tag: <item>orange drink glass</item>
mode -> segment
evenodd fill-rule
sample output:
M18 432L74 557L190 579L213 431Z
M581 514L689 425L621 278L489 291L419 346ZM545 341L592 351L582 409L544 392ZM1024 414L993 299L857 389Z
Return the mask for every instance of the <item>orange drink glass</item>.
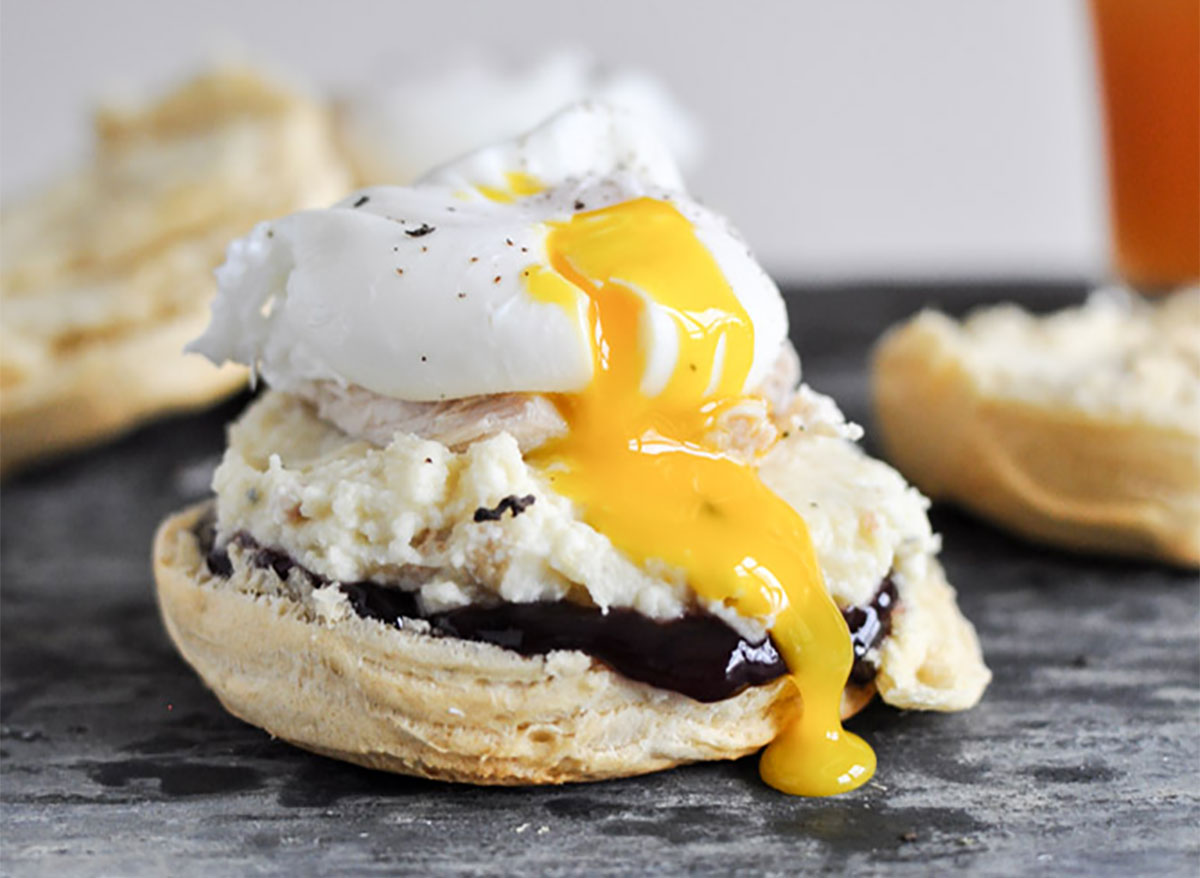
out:
M1111 208L1116 269L1123 278L1143 290L1165 289L1200 279L1200 0L1092 0L1091 4L1105 101Z

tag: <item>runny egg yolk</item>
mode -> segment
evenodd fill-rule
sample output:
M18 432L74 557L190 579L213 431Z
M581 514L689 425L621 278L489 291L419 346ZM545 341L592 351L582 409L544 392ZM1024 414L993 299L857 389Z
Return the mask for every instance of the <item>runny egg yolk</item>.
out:
M876 756L862 739L841 729L840 703L853 658L847 626L826 590L803 518L761 482L755 469L721 453L704 440L718 413L741 397L753 357L754 327L708 249L700 242L691 223L671 203L642 197L551 224L546 241L551 270L532 266L527 275L530 294L542 300L567 304L582 291L588 298L595 364L593 380L585 391L555 398L570 428L567 435L532 456L558 490L578 503L587 522L638 563L655 558L684 571L691 588L702 597L764 622L782 655L803 704L765 751L759 767L765 781L785 793L826 796L856 788L872 777ZM662 392L648 397L643 388L648 300L667 311L678 329L679 349L674 371Z

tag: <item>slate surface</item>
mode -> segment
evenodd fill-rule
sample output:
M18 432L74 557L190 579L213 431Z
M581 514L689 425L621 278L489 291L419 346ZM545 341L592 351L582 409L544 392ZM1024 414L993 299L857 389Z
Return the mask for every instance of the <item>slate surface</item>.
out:
M880 771L859 793L824 801L782 797L758 782L754 760L690 767L640 779L551 789L479 789L380 775L300 752L227 716L171 649L156 617L148 560L152 531L162 515L204 492L228 420L246 402L244 397L209 413L162 422L114 444L12 479L2 491L0 654L0 793L3 873L139 875L304 874L793 874L811 871L916 875L961 868L980 874L1195 875L1200 867L1200 593L1195 573L1141 564L1087 559L1029 546L950 510L936 510L935 525L945 534L945 561L966 612L978 626L996 680L978 709L959 715L912 715L874 705L851 724L878 749ZM853 417L865 420L865 351L880 328L931 299L960 310L971 301L1014 295L1041 309L1079 297L1078 288L1028 286L1019 288L824 288L791 295L792 320L810 383L838 397Z

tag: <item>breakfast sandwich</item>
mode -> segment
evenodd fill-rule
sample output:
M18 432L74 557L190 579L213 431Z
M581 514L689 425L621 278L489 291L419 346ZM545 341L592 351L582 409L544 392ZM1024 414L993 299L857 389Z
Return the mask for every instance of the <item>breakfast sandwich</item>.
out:
M229 248L210 325L192 347L215 361L248 365L270 387L231 427L212 500L169 517L155 538L154 559L161 613L177 648L232 713L296 745L366 766L434 778L486 784L555 783L633 775L692 761L735 758L766 747L760 769L767 782L790 793L825 796L863 785L876 768L871 747L840 724L875 695L900 708L961 711L977 702L991 677L940 566L924 498L889 467L866 456L834 402L802 384L780 293L726 219L688 197L667 149L631 117L602 104L572 105L526 136L469 154L407 188L379 186L356 191L333 206L264 222Z
M204 405L245 385L246 371L233 365L221 369L181 353L181 347L203 329L215 287L211 278L229 240L267 216L329 202L344 192L350 178L334 150L332 128L322 105L248 71L226 70L204 75L148 106L108 107L97 114L95 156L88 166L4 211L0 225L2 264L0 271L0 468L5 470L111 436L160 413Z
M1186 565L1200 565L1200 288L1190 288L1153 302L1117 289L1096 291L1085 304L1040 317L1009 304L982 309L961 322L928 311L891 330L880 342L874 355L873 384L876 410L885 447L900 470L932 497L949 499L1028 538L1077 550L1155 559Z

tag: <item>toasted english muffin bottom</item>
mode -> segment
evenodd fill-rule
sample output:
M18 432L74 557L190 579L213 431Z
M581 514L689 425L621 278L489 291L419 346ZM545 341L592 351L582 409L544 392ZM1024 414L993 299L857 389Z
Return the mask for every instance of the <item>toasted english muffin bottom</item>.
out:
M255 567L233 552L229 577L215 576L206 566L194 529L207 509L201 505L169 518L159 530L153 553L161 615L176 646L231 713L301 747L374 768L438 779L485 784L559 783L635 775L691 761L736 758L769 743L792 710L798 694L786 677L710 704L627 679L578 651L558 651L531 658L491 644L434 635L418 622L398 627L356 615L338 588L311 589L296 575L282 581L272 569ZM871 688L855 688L847 696L842 711L852 713L870 698Z

